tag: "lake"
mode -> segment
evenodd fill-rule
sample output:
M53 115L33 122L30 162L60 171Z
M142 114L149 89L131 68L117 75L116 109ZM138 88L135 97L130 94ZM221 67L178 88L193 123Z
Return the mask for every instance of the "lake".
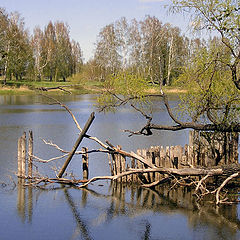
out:
M84 239L205 239L240 239L239 205L227 205L216 207L209 203L200 204L196 202L190 191L186 189L176 189L170 192L165 188L157 188L155 191L134 186L126 186L119 184L112 184L108 181L96 182L81 190L59 185L49 185L47 189L24 187L19 183L15 175L17 168L17 139L26 131L32 130L34 137L34 154L43 159L48 159L62 155L56 149L44 144L42 139L50 140L65 150L70 151L78 136L78 131L69 114L63 109L57 105L48 104L49 100L41 96L0 96L0 195L1 214L0 219L0 239L49 239L53 240ZM115 145L121 145L124 150L135 151L139 148L146 148L153 146L183 145L188 143L188 131L170 132L164 131L155 133L150 137L136 136L128 137L127 133L123 132L124 129L138 130L146 120L130 108L121 108L115 113L95 113L96 117L88 133L99 138L104 142L108 140ZM83 127L91 112L96 110L94 106L96 95L65 95L58 98L72 110L82 127ZM89 177L106 175L110 174L107 156L103 153L94 153L89 156ZM55 176L54 169L58 169L62 166L64 159L47 164L36 163L39 174L46 176ZM169 124L170 120L162 104L153 99L154 121L160 120ZM67 169L68 173L78 178L82 177L81 157L78 155L73 158ZM101 147L94 142L85 138L80 147L87 147L92 150ZM169 99L172 106L176 106L179 98L173 97Z

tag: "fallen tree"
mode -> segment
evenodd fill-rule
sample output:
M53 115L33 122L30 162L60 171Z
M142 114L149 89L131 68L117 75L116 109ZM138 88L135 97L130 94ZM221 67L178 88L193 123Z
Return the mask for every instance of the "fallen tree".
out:
M226 166L221 166L214 168L209 169L203 168L188 168L182 169L166 168L162 167L158 168L156 167L144 169L129 169L125 172L112 176L97 176L92 178L88 180L81 180L61 178L54 178L40 177L26 178L32 180L25 185L40 187L45 187L49 184L54 184L54 183L71 185L79 189L85 188L90 184L96 181L103 180L109 180L114 181L125 176L136 174L138 176L147 173L159 173L164 176L168 175L167 176L158 181L148 184L142 184L141 186L145 188L152 188L158 185L168 184L170 189L179 186L190 187L195 189L195 195L197 196L198 200L202 200L204 196L209 195L214 195L215 197L216 204L231 203L234 202L228 202L228 198L222 197L220 193L226 185L230 183L234 178L238 178L240 175L240 164L235 164ZM211 185L207 184L207 180L213 177L219 177L224 178L224 181L221 181L221 184L211 182ZM199 180L195 179L199 176Z

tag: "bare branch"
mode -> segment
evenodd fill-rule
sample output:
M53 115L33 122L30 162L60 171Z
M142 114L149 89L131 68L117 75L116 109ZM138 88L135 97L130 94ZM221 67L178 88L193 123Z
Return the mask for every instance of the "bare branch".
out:
M65 154L64 155L52 158L51 158L47 160L42 159L34 155L30 155L37 161L43 163L49 163L49 162L61 159L67 156L69 154L67 153Z
M226 179L224 181L217 190L216 195L216 203L217 205L224 202L226 200L224 199L225 200L220 200L220 198L219 194L221 190L228 182L234 178L239 176L239 172L238 172L236 173L235 173L230 176Z
M64 150L61 148L56 144L55 144L51 141L47 142L46 140L42 139L41 140L47 145L49 145L55 148L61 152L65 153L69 153L69 151Z
M80 132L82 132L82 129L79 124L77 120L76 119L76 118L69 108L64 104L57 100L57 99L50 96L49 96L42 94L41 95L49 99L54 101L56 105L57 104L60 105L62 107L69 113L73 120Z

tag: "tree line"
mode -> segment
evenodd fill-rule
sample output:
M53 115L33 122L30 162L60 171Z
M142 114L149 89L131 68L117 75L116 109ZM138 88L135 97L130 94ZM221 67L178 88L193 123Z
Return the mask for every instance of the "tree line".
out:
M106 81L109 77L116 76L124 72L134 74L135 78L141 77L145 82L162 86L165 85L171 85L175 79L177 79L182 72L185 63L189 62L199 49L205 47L209 44L206 40L198 38L189 39L178 27L173 26L169 23L164 24L156 17L147 15L144 19L139 21L135 19L129 21L124 17L114 22L103 27L98 34L95 48L94 57L85 65L85 78L92 80L97 80Z
M179 28L171 26L169 23L163 24L158 18L150 16L146 16L144 20L138 21L134 19L129 22L124 17L117 21L104 27L99 33L96 45L96 49L94 59L99 67L103 80L109 74L114 74L119 71L128 69L130 71L140 75L151 83L164 84L169 85L172 78L178 75L183 63L186 59L188 50L188 40L181 32Z
M195 57L201 49L207 49L214 44L221 48L222 43L219 39L215 38L208 41L198 38L190 39L182 33L180 29L168 23L163 24L159 19L153 16L147 16L142 20L133 19L129 21L124 17L103 27L98 34L95 46L94 57L87 62L83 64L83 54L79 43L70 38L70 27L65 23L60 21L50 22L42 29L39 26L35 27L31 36L25 27L24 20L17 12L11 13L7 13L5 9L0 8L0 73L5 81L13 79L20 80L25 79L34 81L57 81L61 80L66 81L67 77L75 76L76 80L81 82L88 81L101 81L106 82L107 79L114 77L117 79L124 73L133 74L135 78L143 79L146 83L161 85L171 85L175 79L179 78L184 71L185 67L191 65Z
M21 80L26 77L29 80L43 80L56 81L61 80L66 81L66 78L79 72L83 63L80 44L70 38L70 30L68 25L60 21L53 23L51 21L42 29L39 27L35 27L31 36L25 26L24 20L18 12L11 13L7 13L5 9L0 8L0 72L3 76L5 82L14 78L17 80Z

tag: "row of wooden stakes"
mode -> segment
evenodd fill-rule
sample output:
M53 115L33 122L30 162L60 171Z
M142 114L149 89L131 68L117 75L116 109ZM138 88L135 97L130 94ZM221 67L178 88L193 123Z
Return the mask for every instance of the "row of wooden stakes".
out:
M151 163L158 167L175 168L179 169L195 165L193 155L193 147L186 145L183 147L179 145L175 146L168 146L165 148L162 146L151 147L150 149L138 149L137 154L147 160ZM134 158L131 158L130 162L127 161L126 157L120 154L112 154L109 163L110 169L112 175L117 175L130 169L130 168L135 169L143 169L147 168L147 166ZM118 182L132 182L137 183L142 181L140 179L144 178L146 182L151 182L156 181L161 179L163 177L158 173L147 173L149 174L138 175L138 176L134 174L117 179ZM118 149L121 149L121 146L118 146Z
M27 135L25 131L22 136L18 139L18 170L17 175L19 178L30 179L34 177L33 174L33 132L29 130L28 138L27 140ZM88 154L88 148L84 147L82 147L82 161L83 179L87 181L89 173L88 164L89 159Z

